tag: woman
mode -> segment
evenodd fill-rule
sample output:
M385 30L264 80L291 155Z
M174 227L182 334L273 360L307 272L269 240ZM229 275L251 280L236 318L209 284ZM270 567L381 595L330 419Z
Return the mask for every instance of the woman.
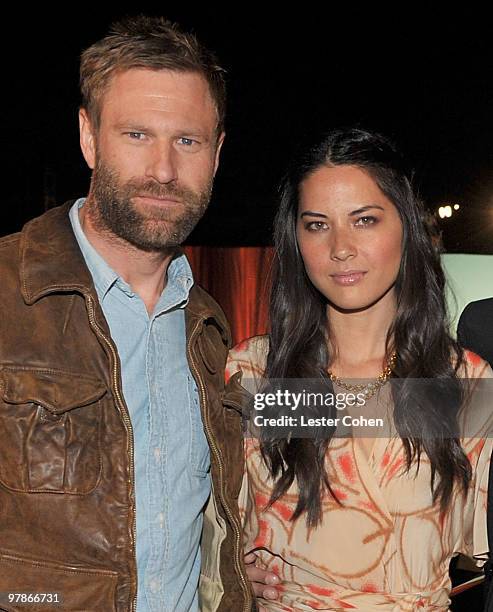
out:
M476 417L476 430L471 432L461 378L489 378L493 373L477 355L464 353L448 333L444 295L444 277L438 258L422 220L422 211L395 148L382 136L356 129L334 131L297 159L283 181L281 203L275 224L276 258L271 299L269 336L251 338L231 351L227 374L240 373L229 384L254 378L261 386L275 379L316 379L329 385L333 393L363 394L363 414L391 414L380 434L368 427L359 436L354 425L352 438L340 437L331 428L318 429L311 438L288 434L279 440L271 426L254 428L257 436L246 441L246 473L240 497L245 533L245 553L256 551L261 566L279 575L282 584L278 601L258 600L267 610L448 610L450 585L448 570L450 559L457 553L486 558L485 500L491 441L484 435L489 423ZM414 379L434 379L432 386L418 383ZM343 414L354 415L358 408L347 406ZM459 439L459 427L468 434Z

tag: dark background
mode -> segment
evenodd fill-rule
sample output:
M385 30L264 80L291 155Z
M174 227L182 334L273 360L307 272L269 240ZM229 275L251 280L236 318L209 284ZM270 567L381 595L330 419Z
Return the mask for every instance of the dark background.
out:
M460 204L460 211L440 223L448 252L493 253L493 79L492 35L489 17L478 12L444 16L437 8L418 14L412 6L399 5L399 9L362 12L355 4L345 12L328 3L323 10L300 4L299 9L273 11L268 5L236 5L228 9L194 7L182 2L166 5L139 4L137 11L164 15L195 31L204 42L215 49L228 72L229 104L226 141L210 210L189 240L191 244L232 245L264 245L270 242L272 217L276 206L276 186L292 151L301 139L333 126L356 123L378 129L395 139L415 168L422 196L431 212L444 203ZM82 5L59 11L24 14L3 21L1 43L3 80L1 174L3 194L0 218L0 235L16 231L27 220L43 211L45 200L61 202L87 193L89 174L79 150L77 126L78 88L78 57L81 50L105 34L110 22L126 12Z

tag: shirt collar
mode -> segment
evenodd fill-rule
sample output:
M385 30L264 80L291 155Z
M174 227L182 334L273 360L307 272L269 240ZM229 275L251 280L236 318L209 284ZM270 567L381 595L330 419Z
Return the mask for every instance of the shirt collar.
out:
M103 258L90 243L85 234L80 223L79 214L79 210L84 204L86 198L79 198L71 208L69 214L70 219L75 236L93 279L94 284L101 303L107 293L120 276L109 266Z
M107 294L114 286L130 297L134 295L130 287L107 263L91 244L87 238L80 223L79 210L84 204L86 198L79 198L70 209L69 215L73 230L77 241L93 279L100 302L104 300ZM186 257L182 252L178 252L168 266L166 286L155 309L156 315L174 306L184 307L188 302L190 290L194 283L192 271Z

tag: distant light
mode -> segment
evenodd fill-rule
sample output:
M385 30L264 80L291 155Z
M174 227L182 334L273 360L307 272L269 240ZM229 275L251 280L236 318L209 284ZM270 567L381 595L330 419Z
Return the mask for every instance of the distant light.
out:
M452 215L452 208L449 204L445 206L439 207L438 212L440 218L450 218Z
M457 204L455 204L453 208L455 209L453 210L459 210L460 206Z

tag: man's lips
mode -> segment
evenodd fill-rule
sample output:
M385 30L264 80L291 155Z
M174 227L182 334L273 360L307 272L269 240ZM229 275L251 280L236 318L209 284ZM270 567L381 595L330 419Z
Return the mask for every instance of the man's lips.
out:
M337 284L345 286L354 285L360 282L363 278L366 275L367 271L359 270L350 270L347 271L330 274L331 277Z
M164 197L149 195L136 195L134 199L140 200L145 203L149 203L159 205L170 205L168 204L174 205L179 204L182 202L175 197L171 196L162 196Z

